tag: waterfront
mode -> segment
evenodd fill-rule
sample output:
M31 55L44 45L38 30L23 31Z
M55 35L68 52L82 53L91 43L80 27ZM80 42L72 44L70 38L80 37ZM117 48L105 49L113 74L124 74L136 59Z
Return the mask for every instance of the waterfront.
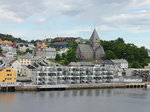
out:
M54 91L34 92L25 92L5 93L0 92L0 112L135 112L141 112L141 111L145 112L149 112L150 98L150 90L140 89L89 89L87 90L76 90L58 91Z

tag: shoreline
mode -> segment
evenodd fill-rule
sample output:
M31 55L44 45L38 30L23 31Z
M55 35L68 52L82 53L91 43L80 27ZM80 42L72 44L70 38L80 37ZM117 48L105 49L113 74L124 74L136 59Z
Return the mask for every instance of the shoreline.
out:
M84 84L80 85L82 84L78 85L79 84L73 85L44 85L40 86L36 85L24 86L12 86L8 87L10 86L4 87L5 86L1 87L0 85L0 92L7 92L28 91L47 91L62 90L69 90L84 89L104 89L111 88L109 89L120 88L146 88L148 87L148 83L105 83L101 84Z

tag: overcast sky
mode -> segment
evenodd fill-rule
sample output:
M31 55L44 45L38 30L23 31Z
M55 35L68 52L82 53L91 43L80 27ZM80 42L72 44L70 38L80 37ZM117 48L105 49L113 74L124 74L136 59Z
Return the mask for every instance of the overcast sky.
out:
M99 35L102 40L111 40L116 38L121 37L128 43L133 43L139 46L145 46L150 49L150 0L0 0L0 33L11 34L17 37L20 37L27 40L49 38L53 38L57 36L71 36L80 37L88 39L93 31L94 27L96 28Z

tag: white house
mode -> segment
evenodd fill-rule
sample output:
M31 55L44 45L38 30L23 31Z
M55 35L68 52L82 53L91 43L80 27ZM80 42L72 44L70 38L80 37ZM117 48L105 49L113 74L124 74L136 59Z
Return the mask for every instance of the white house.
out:
M10 64L10 67L14 70L16 71L18 77L19 75L20 77L21 71L21 63L16 59L11 61L7 64Z
M113 62L114 66L115 66L122 69L127 69L128 67L128 61L124 59L117 59L113 60L110 60Z
M33 55L37 57L39 57L49 59L54 59L56 57L56 53L57 53L55 48L43 48L39 47L39 48L34 49Z
M32 44L30 43L18 43L17 46L19 51L23 52L27 51L25 50L28 49L32 50L36 47Z
M57 55L58 54L62 55L64 53L68 53L66 52L70 49L66 48L62 48L62 49L59 50L61 51L57 51Z
M28 53L23 56L18 56L18 60L21 64L22 65L30 65L32 62L33 57L32 54Z

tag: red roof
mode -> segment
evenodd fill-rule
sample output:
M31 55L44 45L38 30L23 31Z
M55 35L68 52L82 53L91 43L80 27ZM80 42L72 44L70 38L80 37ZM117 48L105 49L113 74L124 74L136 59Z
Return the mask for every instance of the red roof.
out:
M54 39L81 39L81 37L57 37Z

